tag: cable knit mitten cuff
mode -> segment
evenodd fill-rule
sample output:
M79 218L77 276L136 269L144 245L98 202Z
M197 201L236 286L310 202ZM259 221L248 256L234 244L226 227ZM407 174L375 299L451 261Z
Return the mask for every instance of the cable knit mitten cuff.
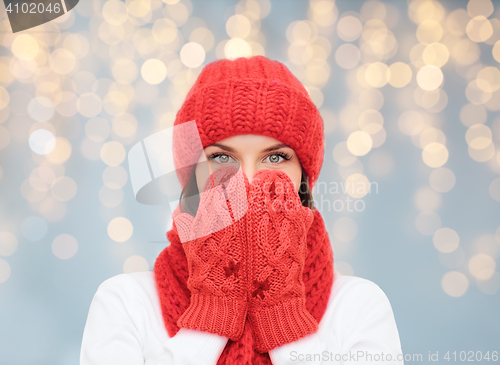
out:
M266 307L257 312L248 313L254 332L257 351L263 353L267 352L274 348L297 340L309 334L317 332L318 327L318 323L306 309L304 298L294 298L289 301L284 301L270 307Z
M188 308L180 317L177 322L177 326L218 334L229 338L234 341L240 338L243 332L245 319L247 312L247 307L246 303L229 297L217 297L212 295L194 294L191 297L191 302Z

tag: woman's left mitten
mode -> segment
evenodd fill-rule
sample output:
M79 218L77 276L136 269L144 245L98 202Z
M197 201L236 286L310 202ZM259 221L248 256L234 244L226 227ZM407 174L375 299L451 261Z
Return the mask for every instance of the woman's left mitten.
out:
M307 252L307 234L314 218L313 212L308 208L301 205L300 197L290 179L284 172L275 170L262 170L257 173L250 185L249 196L249 216L247 222L247 234L249 245L249 308L248 312L256 344L257 351L264 353L278 346L295 341L317 331L318 323L306 309L306 299L305 286L302 278Z

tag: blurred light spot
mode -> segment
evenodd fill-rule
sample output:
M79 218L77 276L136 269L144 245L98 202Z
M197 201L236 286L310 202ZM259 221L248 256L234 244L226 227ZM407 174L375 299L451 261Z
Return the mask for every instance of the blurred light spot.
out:
M315 39L317 34L317 30L313 22L307 21L296 21L289 24L287 28L286 33L288 41L292 44L300 45L304 45L308 44Z
M458 248L459 244L459 236L456 231L450 228L444 227L439 229L434 233L433 237L433 241L435 248L439 251L443 253L448 253L452 252Z
M46 222L43 218L36 216L31 216L23 220L20 227L22 236L30 241L38 241L45 237L48 230L48 226Z
M118 242L124 242L128 240L132 236L133 230L133 226L131 222L127 218L121 217L117 217L112 219L108 225L107 229L108 235L113 241Z
M11 272L11 268L9 264L6 260L2 259L0 259L0 283L7 281L10 276Z
M429 44L434 42L438 42L443 36L443 30L441 26L437 21L431 20L425 20L419 24L416 34L417 38L419 42L425 44Z
M429 182L431 187L438 192L442 193L450 191L454 187L456 179L454 173L449 169L445 167L441 167L433 170L429 177Z
M368 167L373 174L379 176L385 176L389 174L393 169L394 163L393 158L391 154L385 151L375 151L370 153L368 161Z
M336 162L341 166L348 166L354 163L357 159L357 157L355 156L348 150L346 142L340 142L334 147L333 152L333 157Z
M406 86L410 82L412 78L412 72L410 67L406 64L402 62L396 62L389 67L390 75L389 83L393 86L399 88Z
M437 67L441 67L445 65L448 61L449 57L449 50L444 44L440 43L432 43L427 45L423 51L422 56L422 61L427 65L433 65Z
M347 178L344 183L347 194L352 197L356 199L362 198L368 194L370 190L370 182L366 176L360 173L354 173Z
M28 34L21 34L16 36L12 42L11 50L14 56L22 60L28 61L36 58L39 52L39 44L37 40L33 37Z
M20 189L21 195L29 202L33 202L31 203L37 202L41 200L45 197L47 189L45 190L40 189L42 188L41 184L38 184L34 187L31 182L30 179L25 179L21 185Z
M483 149L487 147L492 143L492 133L491 129L487 126L483 124L474 124L467 129L466 136L466 140L469 146L474 149Z
M118 206L118 205L122 203L124 194L123 195L123 190L121 188L117 189L112 189L105 185L103 185L99 190L99 200L102 205L109 208Z
M178 30L176 24L172 20L163 18L155 21L152 27L152 34L154 38L158 43L163 44L169 44L174 42L178 37Z
M78 243L76 239L72 235L66 234L60 234L53 240L52 245L52 251L54 255L58 258L63 260L68 259L74 256L78 250Z
M441 206L442 200L441 196L436 192L429 187L424 186L418 189L415 193L413 199L415 206L418 210L428 210L426 211L437 210Z
M492 198L500 202L500 177L496 178L490 183L489 188L489 192Z
M49 194L41 200L38 211L47 221L52 222L56 222L60 220L65 216L67 208L65 204L57 200Z
M151 13L151 2L147 1L140 0L136 0L128 3L128 11L130 15L135 17L138 18L143 18L149 16L147 15Z
M422 211L417 215L415 222L416 228L418 232L424 235L431 236L441 227L441 219L438 214L432 211Z
M476 279L481 280L485 280L490 279L494 272L495 272L496 264L495 260L490 256L485 254L480 253L475 255L469 260L468 267L470 272Z
M167 69L165 65L161 60L155 59L149 59L142 64L141 71L141 75L146 82L150 84L155 85L160 83L166 78L167 74Z
M307 90L312 101L318 109L322 106L324 99L324 97L322 91L318 88L313 86L310 86L306 87L306 91Z
M28 112L30 116L34 120L38 122L44 122L48 121L53 117L55 113L55 109L54 105L51 100L45 97L39 96L34 98L29 102L28 107Z
M492 54L494 58L497 62L500 62L500 40L498 41L497 41L492 49Z
M467 10L468 14L472 17L475 17L481 15L485 17L488 17L493 13L494 9L493 3L489 0L469 0L468 4L467 5Z
M335 53L335 60L338 65L342 68L347 69L351 69L357 66L360 60L361 54L357 46L347 43L349 44L344 44L339 47L338 48Z
M484 106L480 105L472 104L467 104L462 107L460 114L460 120L465 126L469 127L475 124L484 124L487 119L487 112Z
M91 119L86 123L85 128L85 132L87 136L91 141L98 142L102 142L108 138L111 130L110 126L107 120L101 117L96 117Z
M354 271L351 265L346 262L342 261L336 261L335 264L335 271L336 269L338 275L350 276L354 275Z
M78 59L82 59L89 54L90 46L88 38L81 34L74 34L76 33L71 34L65 33L66 35L63 42L63 47L69 51Z
M380 110L384 103L384 97L381 91L377 89L371 88L370 89L366 89L362 91L359 95L359 104L361 108L365 109L369 109Z
M486 294L493 295L495 295L500 289L500 273L496 271L495 271L491 277L487 280L477 280L476 283L479 289Z
M10 97L10 96L7 90L2 86L0 86L0 110L4 109L5 108L9 105Z
M52 133L47 130L43 129L39 129L30 134L29 141L29 145L32 151L40 155L47 155L55 149L56 145L56 139Z
M422 158L425 164L432 168L440 167L446 163L448 159L449 154L447 148L442 144L437 142L433 142L426 145L422 152Z
M329 0L315 1L309 4L312 10L312 20L317 24L324 27L328 27L334 24L337 19L338 15L338 11L336 6L334 2Z
M456 271L450 271L444 275L441 281L441 285L444 292L450 296L455 297L460 297L464 295L468 289L469 285L469 281L465 275L460 272Z
M242 39L238 38L232 38L228 40L224 47L224 54L227 59L234 59L240 57L250 57L252 54L252 50L248 42Z
M361 34L362 30L362 23L358 18L354 16L349 15L341 18L337 24L337 31L339 38L347 42L351 42L359 38Z
M128 113L123 114L118 116L112 120L112 131L118 136L124 138L129 138L134 137L137 130L137 125L138 125L136 117L132 114Z
M464 38L457 42L452 49L452 54L458 64L465 65L471 65L479 59L480 51L479 46L475 43L466 38Z
M457 269L463 265L465 261L466 256L464 250L460 247L456 248L456 249L449 253L445 253L439 252L438 256L440 261L443 266L449 269Z
M213 48L215 40L213 33L208 29L204 27L200 27L195 29L191 32L189 39L190 42L195 42L199 44L204 48L205 52L206 52Z
M428 144L436 142L444 145L446 142L446 138L444 134L441 130L432 127L428 127L422 131L419 138L420 146L421 148L425 148Z
M345 242L349 242L353 240L357 236L358 228L356 222L352 219L348 217L341 217L336 220L334 224L332 232L333 232L334 237L340 241Z
M73 92L63 91L59 93L54 97L54 102L57 112L63 116L68 117L74 116L78 112L76 104L77 102L77 97Z
M408 4L408 14L411 20L418 24L426 20L427 19L431 19L438 22L442 20L445 15L445 11L443 7L439 2L433 1L413 1Z
M175 22L177 26L183 25L189 18L190 12L185 4L181 2L177 1L165 0L161 0L170 4L165 8L166 14L164 11L164 16L170 18Z
M98 142L94 142L88 138L84 138L80 146L80 150L83 156L89 160L95 161L100 159L100 151L102 147L103 144Z
M398 120L398 125L401 132L405 134L410 136L415 134L421 131L424 124L424 119L421 113L417 111L411 110L403 112Z
M0 255L5 256L9 256L13 254L16 250L18 245L18 241L16 236L12 233L8 231L2 231L4 232L0 232Z
M128 174L123 166L109 166L103 171L102 179L105 185L106 186L111 189L121 189L126 183L128 179Z
M444 78L442 72L440 68L433 65L426 65L421 68L418 72L416 77L417 83L421 88L428 91L437 89L442 83Z
M124 2L117 0L111 0L105 2L102 8L102 15L105 21L113 25L121 25L127 21L128 17L128 12L126 4Z
M386 85L391 76L390 73L389 67L385 64L381 62L376 62L371 64L366 68L365 73L365 78L368 85L378 88L382 87Z
M147 271L149 270L149 266L147 260L143 257L138 255L134 255L129 257L125 260L125 261L123 265L123 272L126 273L140 272Z
M205 60L205 51L203 47L199 44L194 42L190 42L185 44L182 48L180 52L180 58L183 64L187 67L192 68L196 68L202 65Z
M72 72L76 65L76 59L73 53L63 48L57 48L50 54L49 59L49 63L52 70L57 74L62 75L66 75Z
M466 30L467 35L472 41L477 42L483 42L492 36L493 32L493 28L490 22L486 17L480 15L471 19L467 25Z
M351 133L346 141L348 150L354 155L357 156L362 156L367 154L371 149L373 144L372 139L369 134L363 131L356 131Z
M468 148L468 152L470 157L474 160L478 162L485 162L493 158L495 154L495 147L493 143L491 143L486 147L482 149L476 149L470 146Z
M52 185L51 190L52 196L58 200L63 202L71 200L76 194L77 190L77 186L74 180L69 177L65 176L61 176L54 181Z
M96 94L92 93L84 93L77 99L76 104L77 109L79 113L85 117L90 118L97 116L102 110L102 101Z
M450 33L455 36L461 36L465 35L465 31L467 24L471 17L467 14L466 9L460 8L451 12L446 20L446 26Z
M360 115L358 120L358 124L361 129L365 132L371 135L375 134L383 128L384 120L382 115L379 111L371 109L363 111Z
M105 143L102 147L100 151L100 156L102 161L106 164L110 166L116 166L121 164L124 160L126 156L126 151L122 144L116 141L112 141Z
M56 141L55 148L51 152L46 155L47 160L54 164L61 164L68 160L71 155L72 150L71 143L66 139L62 137L56 137Z
M239 14L235 14L228 19L226 23L226 31L230 38L239 38L243 39L250 35L251 29L251 24L249 20L246 16Z
M137 65L132 60L126 59L120 59L115 61L112 67L112 74L116 81L122 84L130 84L137 79L138 72Z
M500 89L500 70L496 67L488 66L479 71L476 78L477 86L482 90L486 92L492 92L496 91Z

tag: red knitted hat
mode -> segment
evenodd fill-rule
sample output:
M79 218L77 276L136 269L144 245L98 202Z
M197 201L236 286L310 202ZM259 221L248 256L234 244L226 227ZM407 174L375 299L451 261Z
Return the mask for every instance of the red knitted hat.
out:
M271 60L263 56L255 56L248 58L241 57L233 60L223 59L209 63L203 69L189 92L175 119L174 126L195 120L203 148L216 142L235 135L248 134L264 135L274 138L287 145L296 152L306 174L311 190L317 179L323 162L324 144L324 132L323 121L318 110L311 100L305 88L286 66L279 62ZM176 167L190 165L189 161L196 161L200 153L198 136L174 130L174 159ZM183 187L192 170L177 168L177 174ZM192 156L194 151L198 156Z

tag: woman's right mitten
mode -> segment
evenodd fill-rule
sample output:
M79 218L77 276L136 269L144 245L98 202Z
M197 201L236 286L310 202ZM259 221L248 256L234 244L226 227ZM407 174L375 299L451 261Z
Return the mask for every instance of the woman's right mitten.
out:
M229 180L210 189L210 178L201 197L196 217L183 213L177 215L174 220L187 259L189 275L187 285L191 293L190 304L178 320L177 326L218 334L235 341L241 337L247 312L246 275L246 238L244 226L244 218L240 219L242 210L246 212L248 182L243 174L234 176ZM220 180L223 172L219 171L215 179Z

